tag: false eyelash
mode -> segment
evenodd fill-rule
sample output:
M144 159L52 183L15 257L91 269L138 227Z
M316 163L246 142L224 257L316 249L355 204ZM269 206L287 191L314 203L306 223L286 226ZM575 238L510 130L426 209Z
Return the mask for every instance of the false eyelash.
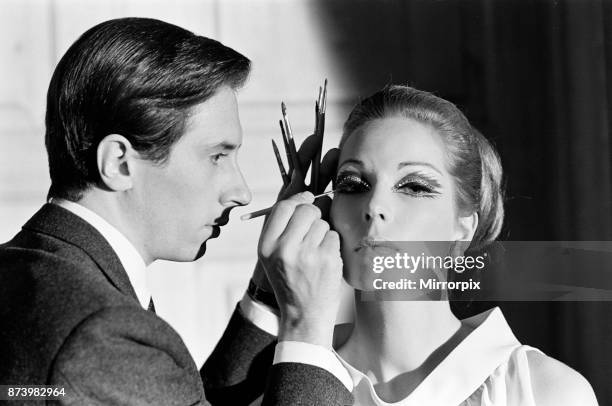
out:
M336 179L334 189L341 193L344 192L353 192L353 188L361 186L362 187L369 187L369 184L362 179L358 176L354 174L340 174Z
M432 190L441 187L437 180L427 175L420 172L416 172L406 176L400 181L400 185L397 187L401 187L409 183L417 183Z
M433 191L434 188L427 182L420 179L406 179L408 180L404 180L399 184L395 187L395 189L399 189L407 185L412 184L416 184L425 188L429 191Z
M411 178L403 181L393 189L412 196L427 197L431 198L435 195L439 194L432 185L425 181L421 179L415 179ZM420 190L411 190L404 192L401 190L409 185L417 186L423 189Z
M341 183L345 182L349 180L358 183L363 183L362 179L358 176L354 174L340 174L336 179L336 183Z

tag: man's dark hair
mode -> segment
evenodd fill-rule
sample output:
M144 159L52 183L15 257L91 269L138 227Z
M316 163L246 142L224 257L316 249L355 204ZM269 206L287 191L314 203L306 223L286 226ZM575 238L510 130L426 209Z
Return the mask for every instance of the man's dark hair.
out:
M249 75L250 62L246 57L214 40L194 34L177 26L153 19L137 18L123 18L104 22L88 30L70 47L57 66L51 80L47 96L46 129L45 141L48 155L51 183L48 197L58 197L78 201L86 189L100 181L96 160L96 151L99 143L107 134L118 134L125 136L136 150L146 159L163 164L168 157L171 146L182 136L191 108L210 98L221 86L240 87Z

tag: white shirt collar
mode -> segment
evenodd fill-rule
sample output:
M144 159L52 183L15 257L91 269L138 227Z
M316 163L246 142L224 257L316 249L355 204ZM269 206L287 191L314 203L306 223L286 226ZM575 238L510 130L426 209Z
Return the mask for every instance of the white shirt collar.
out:
M365 399L368 404L402 406L422 406L455 405L460 404L479 388L498 366L507 361L511 354L520 344L507 323L500 309L497 307L463 320L461 322L475 329L468 336L451 351L448 355L414 390L408 397L392 404L384 402L377 396L372 382L366 375L349 364L336 353L338 358L349 372L353 381L356 404L363 404L356 401Z
M116 254L126 272L139 301L142 307L147 309L151 298L146 276L146 265L143 259L132 243L118 230L99 215L87 208L77 203L63 199L53 198L50 202L70 211L84 220L92 226L105 238Z

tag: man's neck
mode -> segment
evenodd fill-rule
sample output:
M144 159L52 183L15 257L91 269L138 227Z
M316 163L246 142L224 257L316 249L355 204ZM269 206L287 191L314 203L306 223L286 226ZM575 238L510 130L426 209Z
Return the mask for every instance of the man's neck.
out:
M140 216L134 216L128 205L122 202L122 199L117 197L116 193L111 193L99 190L89 190L77 203L97 214L115 228L128 239L141 256L147 266L155 260L146 248L146 244L141 236L145 234L139 228L135 220Z

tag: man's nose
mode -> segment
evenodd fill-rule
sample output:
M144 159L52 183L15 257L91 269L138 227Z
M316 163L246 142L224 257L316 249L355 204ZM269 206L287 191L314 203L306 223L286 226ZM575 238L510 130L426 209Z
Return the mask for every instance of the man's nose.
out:
M224 205L233 205L244 206L250 203L252 199L252 195L250 190L240 170L236 169L235 173L232 180L229 185L223 197L223 201Z

